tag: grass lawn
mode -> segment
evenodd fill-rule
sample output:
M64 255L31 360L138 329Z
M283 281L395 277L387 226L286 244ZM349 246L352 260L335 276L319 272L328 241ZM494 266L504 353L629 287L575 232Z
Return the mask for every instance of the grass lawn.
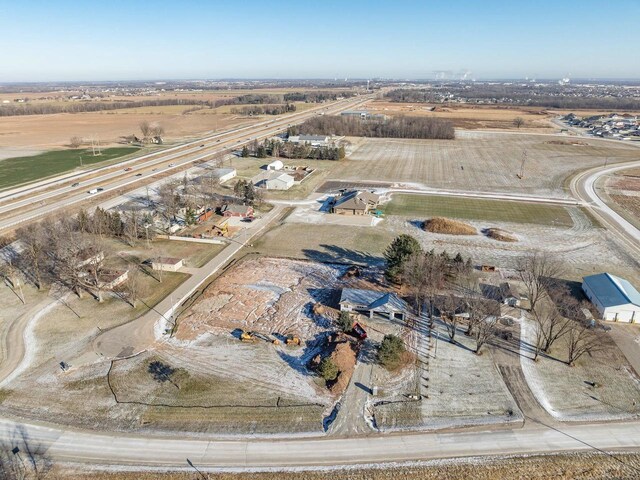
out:
M338 262L368 264L381 264L383 260L383 252L395 236L390 232L369 227L352 227L346 228L339 225L318 225L286 223L269 231L254 243L252 251L271 256L279 256L306 259L325 262Z
M102 149L102 154L98 156L93 156L90 149L76 149L52 151L33 156L10 158L0 161L0 189L38 180L72 170L80 166L80 155L84 166L111 160L139 151L138 147L116 147Z
M564 207L553 205L538 204L521 202L453 197L406 194L394 194L390 203L386 207L384 212L388 215L396 215L425 217L438 216L469 220L497 221L546 225L565 226L569 227L573 226L572 218Z

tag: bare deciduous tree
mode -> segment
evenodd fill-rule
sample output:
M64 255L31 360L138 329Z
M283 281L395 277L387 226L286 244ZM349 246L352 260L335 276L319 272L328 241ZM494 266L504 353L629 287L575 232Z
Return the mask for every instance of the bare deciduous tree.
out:
M582 322L576 321L569 321L571 324L567 334L567 365L574 366L576 361L586 353L592 353L602 348L601 345L600 340L597 335Z
M83 143L83 139L81 137L75 136L73 137L71 137L69 145L73 148L75 149L79 148L82 144Z
M524 125L525 122L523 118L521 117L516 117L513 121L514 126L519 129L520 127Z
M143 140L146 141L150 137L152 129L151 125L146 121L141 121L139 125L140 130L143 136Z
M476 348L475 353L479 355L481 354L481 349L491 337L495 331L498 319L494 316L489 316L485 315L477 322L474 335L476 342Z
M456 311L459 305L459 301L457 297L451 294L437 298L436 302L437 307L440 312L440 318L445 325L451 343L455 343L455 338L457 331L457 329L460 319Z
M43 277L45 270L47 261L47 257L46 253L49 247L49 243L46 231L41 223L34 223L21 228L17 231L16 235L22 248L20 254L24 270L28 276L30 276L39 291L44 285Z
M561 263L544 253L537 252L533 252L528 255L521 257L517 265L518 275L525 287L530 303L530 309L534 310L539 301L549 296L550 289L557 288L558 278L562 277L563 271Z

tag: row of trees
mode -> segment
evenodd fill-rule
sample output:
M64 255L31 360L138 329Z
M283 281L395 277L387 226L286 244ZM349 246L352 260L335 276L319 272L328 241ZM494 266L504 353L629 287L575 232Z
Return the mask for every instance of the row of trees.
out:
M344 145L334 146L313 146L306 142L297 143L283 142L276 140L265 139L262 143L254 142L249 146L244 146L241 152L242 157L256 156L257 158L276 157L296 159L335 160L343 159L346 154Z
M20 288L20 273L39 290L51 284L59 284L69 289L82 298L85 292L91 293L99 302L103 301L104 292L110 289L107 279L113 275L113 270L107 267L112 254L108 245L100 235L89 234L87 230L82 230L78 220L72 217L63 216L54 220L49 219L23 227L16 232L16 239L20 246L11 257L5 259L4 274L15 288ZM118 294L134 307L141 294L141 285L137 269L128 271L128 280L119 287Z
M296 111L296 105L289 103L278 105L253 105L240 108L231 108L231 113L236 114L249 116L252 115L278 115Z
M429 316L433 319L436 309L445 327L450 341L454 342L463 320L461 313L465 313L466 335L474 337L476 344L476 353L480 353L482 348L496 332L500 308L496 299L486 298L470 260L458 254L452 257L445 252L436 255L434 251L424 251L416 239L409 235L399 235L385 250L386 269L385 273L388 279L404 286L412 298L416 311L420 315L425 304L429 306ZM573 296L566 286L559 280L564 274L561 264L551 257L537 252L521 257L517 266L518 277L525 289L535 330L532 348L536 360L542 352L549 355L552 348L562 339L568 365L574 365L579 358L598 349L600 342L583 315L585 306Z
M0 105L0 117L5 116L33 115L65 113L73 113L107 111L112 110L132 108L164 106L175 105L186 105L213 106L212 102L190 99L177 99L163 99L128 101L106 102L79 102L81 101L58 103L32 103L6 104Z
M417 89L396 89L385 93L385 98L393 102L410 103L447 103L452 98L464 99L468 103L490 103L570 109L602 109L611 111L622 110L640 110L640 99L631 95L627 96L609 96L601 94L589 94L571 86L557 86L553 85L542 87L532 86L493 84L452 84L441 88Z
M303 134L310 134L391 138L436 139L451 139L455 138L453 123L447 120L430 117L401 116L384 119L364 120L343 116L322 115L313 117L303 123L298 127L298 131Z

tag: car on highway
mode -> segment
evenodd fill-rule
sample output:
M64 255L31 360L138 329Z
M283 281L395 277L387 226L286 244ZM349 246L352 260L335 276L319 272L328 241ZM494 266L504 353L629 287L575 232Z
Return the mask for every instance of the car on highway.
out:
M171 163L167 166L169 167L173 167L176 165L173 163Z
M87 192L87 193L91 195L95 194L104 190L105 189L101 187L97 187L97 188L92 189Z
M134 176L139 177L143 175L144 174L140 173L138 173Z
M202 144L201 143L200 148L205 147L205 146L206 145Z
M81 183L77 182L73 184L72 183L72 187L76 187L80 185L80 184Z
M125 171L132 171L132 167L128 167L123 170Z

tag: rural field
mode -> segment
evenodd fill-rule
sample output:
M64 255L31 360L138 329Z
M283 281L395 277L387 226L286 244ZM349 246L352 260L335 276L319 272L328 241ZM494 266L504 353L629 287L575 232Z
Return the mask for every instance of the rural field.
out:
M473 220L481 220L492 222L529 223L530 224L555 225L563 227L571 227L575 223L565 207L560 206L530 203L472 198L421 195L413 194L394 194L391 201L385 206L384 210L387 215L397 215L423 217L441 216L460 219Z
M70 171L79 168L81 163L85 165L107 162L116 159L122 159L129 156L134 156L140 149L136 147L115 147L102 149L99 155L94 156L91 149L56 150L30 156L17 157L0 160L0 190L8 187L30 182Z
M637 149L625 145L588 139L588 145L575 145L563 142L565 137L472 131L458 131L456 140L354 139L354 153L331 167L330 179L350 181L382 181L410 186L417 185L440 189L497 192L567 198L571 195L565 182L567 177L574 171L602 164L608 159L608 163L637 159ZM525 151L526 155L523 179L518 179Z
M640 170L638 168L616 172L615 174L605 176L604 181L600 181L601 189L610 206L614 207L623 217L638 228L640 228Z
M400 103L387 101L382 99L370 103L366 108L372 112L393 116L399 115L414 116L426 116L451 120L456 128L467 129L486 129L527 131L545 133L551 133L558 128L548 121L559 114L540 107L517 107L469 105L460 106L454 105L441 105L417 103ZM518 117L524 119L524 124L518 129L514 124L514 119Z

